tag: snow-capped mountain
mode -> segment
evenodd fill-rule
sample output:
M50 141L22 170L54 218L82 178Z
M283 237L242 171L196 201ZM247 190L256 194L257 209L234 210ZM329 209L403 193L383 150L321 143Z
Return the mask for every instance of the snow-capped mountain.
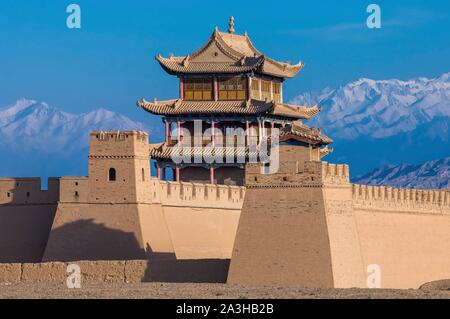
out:
M423 164L416 165L410 164L392 165L388 165L368 173L355 179L356 183L371 185L382 185L403 188L430 189L437 189L450 188L450 157L445 159L429 161Z
M323 110L317 117L308 123L322 128L325 133L334 139L334 152L324 159L330 162L350 164L352 177L357 176L386 165L398 165L402 163L418 164L437 158L445 158L450 156L450 73L445 73L439 77L431 79L421 77L407 81L395 80L380 80L360 79L335 89L327 88L318 93L310 92L299 95L289 102L293 104L302 105L319 104ZM25 99L21 99L13 105L0 109L0 176L43 176L78 175L87 173L88 136L90 130L109 130L144 129L152 135L152 141L162 139L163 133L159 118L148 116L148 120L155 124L149 128L122 115L102 109L82 114L71 114L43 103Z
M41 152L55 153L70 150L77 149L87 146L89 137L89 131L94 130L106 130L110 129L119 130L131 129L142 130L146 129L142 123L135 122L124 116L104 109L98 109L88 113L80 114L71 114L49 106L45 103L24 99L20 99L13 105L0 110L0 128L1 144L6 144L11 147L23 149L23 142L28 149L37 150Z
M87 161L89 134L91 130L144 130L152 134L160 135L159 131L154 132L143 124L132 120L122 115L101 108L87 113L79 114L68 113L44 103L26 99L20 99L14 104L0 109L0 151L2 155L0 159L0 176L58 176L71 174L82 175L87 174Z
M383 80L377 81L363 78L335 89L326 89L317 94L306 93L298 96L290 102L302 105L320 104L323 108L323 112L317 117L316 124L328 131L338 135L340 139L346 139L353 140L361 136L367 136L377 139L390 137L398 134L412 131L421 125L428 123L433 119L443 117L450 117L450 73L446 73L435 79L419 78L407 81L395 80Z
M434 158L442 158L450 156L450 73L445 73L439 77L430 79L424 77L403 81L394 79L390 80L382 80L360 79L335 89L326 89L318 93L305 93L294 98L289 102L299 105L306 105L319 104L322 108L322 113L308 123L322 128L324 132L335 140L335 152L327 160L338 162L345 162L351 164L352 175L356 176L386 164L415 163L422 163Z

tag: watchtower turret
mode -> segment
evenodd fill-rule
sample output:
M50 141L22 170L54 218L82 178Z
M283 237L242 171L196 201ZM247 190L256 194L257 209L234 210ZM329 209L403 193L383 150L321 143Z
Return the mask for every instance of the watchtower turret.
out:
M89 174L89 191L88 201L92 203L135 203L144 201L150 199L150 190L148 186L150 177L150 168L148 134L141 131L98 131L90 133Z

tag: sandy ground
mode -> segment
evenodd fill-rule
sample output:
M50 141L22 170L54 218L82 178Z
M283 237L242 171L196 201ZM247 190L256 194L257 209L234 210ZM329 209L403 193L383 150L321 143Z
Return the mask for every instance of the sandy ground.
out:
M74 298L78 299L91 298L164 298L210 299L231 298L243 299L256 298L285 298L289 299L294 298L370 298L374 299L385 298L443 298L450 299L450 290L396 290L342 289L316 289L294 288L260 287L246 287L234 285L216 284L182 284L160 283L144 283L140 284L130 284L110 285L106 284L98 285L87 285L79 289L68 289L63 285L32 284L0 285L0 298L37 298L41 299L50 298Z

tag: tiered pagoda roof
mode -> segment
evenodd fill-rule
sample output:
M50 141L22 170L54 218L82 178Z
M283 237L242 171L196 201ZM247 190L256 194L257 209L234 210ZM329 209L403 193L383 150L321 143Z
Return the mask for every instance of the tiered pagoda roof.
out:
M233 74L251 72L251 71L281 78L292 78L301 70L304 65L300 62L292 66L289 62L280 62L270 58L260 52L255 48L247 34L242 35L238 35L231 32L226 33L218 31L217 26L206 44L196 51L186 56L182 56L165 58L159 55L155 58L167 72L171 74L202 74L219 73L224 74L228 73Z
M262 101L253 99L245 101L189 101L178 99L163 101L159 101L149 102L144 99L137 102L138 106L151 113L157 115L163 115L167 116L174 115L228 114L239 115L264 115L264 114L297 119L310 119L321 111L315 104L313 107L297 106L282 103L278 104L273 102Z
M281 129L279 138L280 142L294 140L318 147L326 146L333 141L317 129L305 125L297 120L307 120L312 118L320 112L320 108L316 105L310 107L293 105L279 102L282 98L281 85L278 91L278 100L274 100L274 92L270 91L269 97L262 95L262 82L260 82L258 99L250 92L252 80L248 82L246 100L225 100L218 98L217 78L214 76L214 93L210 100L184 100L184 94L180 94L181 98L162 101L155 100L151 102L143 99L137 102L138 106L150 113L169 117L200 116L245 117L253 122L256 116L259 124L262 118L280 118L290 123ZM270 77L275 77L277 82L281 79L294 77L303 67L302 62L292 66L289 62L281 62L274 60L263 54L255 48L247 34L241 35L234 34L234 19L230 17L230 27L227 33L221 32L216 28L204 46L189 55L165 58L159 55L155 58L167 72L174 75L185 76L189 79L191 74L205 75L242 75L246 73L252 78L256 75L263 75L259 80L269 82L272 90L272 84ZM173 145L167 138L165 143L150 146L150 155L152 159L169 160L175 155L193 157L208 155L221 155L225 158L231 156L248 158L259 153L256 149L254 154L250 154L249 146L230 147L217 146L193 146L185 145L181 148ZM321 149L321 156L331 151L326 147ZM181 93L183 93L185 82L181 78L180 87Z

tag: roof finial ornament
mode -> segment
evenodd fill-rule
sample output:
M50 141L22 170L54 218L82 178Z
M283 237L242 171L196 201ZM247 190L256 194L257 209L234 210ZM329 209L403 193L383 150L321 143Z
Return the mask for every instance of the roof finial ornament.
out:
M234 17L232 16L230 16L229 21L229 28L228 32L232 34L235 32L234 25Z

